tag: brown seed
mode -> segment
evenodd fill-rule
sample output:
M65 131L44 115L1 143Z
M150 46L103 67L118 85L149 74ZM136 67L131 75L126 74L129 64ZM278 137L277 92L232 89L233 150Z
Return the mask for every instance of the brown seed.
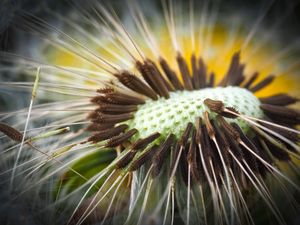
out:
M200 172L200 168L198 165L198 148L196 144L197 128L197 123L195 124L196 128L196 131L193 131L192 138L189 147L187 158L187 160L191 168L191 171L193 179L197 182L200 182L202 176ZM200 129L200 126L199 127Z
M191 132L193 128L193 124L190 122L189 122L186 127L185 130L182 135L178 143L179 143L180 146L185 146L188 140L190 133Z
M107 130L102 130L96 133L88 139L88 141L97 142L99 142L113 137L125 131L128 127L129 126L124 124L113 128L105 129Z
M221 129L225 136L230 146L230 148L239 161L243 161L242 160L244 157L244 155L241 148L240 149L239 142L240 138L239 137L235 139L229 131L229 130L223 127L221 127ZM233 128L231 125L230 126ZM234 132L236 132L235 130Z
M190 136L191 131L193 131L193 124L190 122L189 122L186 127L180 139L176 144L175 148L174 149L175 152L170 169L172 172L175 167L177 158L178 158L180 153L180 149L182 149L180 157L179 165L180 165L184 166L184 173L186 170L186 165L185 165L186 161L186 151L182 151L188 146L188 140ZM186 177L184 176L183 178L185 179ZM183 162L181 161L184 160Z
M138 97L130 95L125 94L117 91L110 87L106 87L102 89L98 89L97 92L101 94L92 98L91 101L95 103L101 104L102 103L124 104L130 105L130 102L133 102L132 105L143 104L144 102L144 100ZM129 104L128 102L129 100Z
M130 89L136 92L144 95L154 100L156 100L158 99L156 94L155 91L154 91L140 79L136 76L131 74L127 71L123 71L121 74L117 74L115 75L121 83Z
M269 172L267 167L259 160L257 160L257 162L259 169L261 175L264 176ZM251 141L255 145L256 149L258 149L263 150L264 148L261 143L261 141L260 137L256 135ZM260 151L260 155L262 159L263 159L271 165L273 164L273 160L271 158L269 154L268 154L264 151Z
M231 79L229 84L232 86L239 86L245 79L244 73L245 65L246 64L240 64L238 68L237 73L234 77L234 78Z
M159 146L157 145L153 145L155 146L150 147L150 149L145 150L145 152L140 155L131 165L129 169L130 171L134 171L138 169L148 161L155 153L158 149Z
M289 123L294 124L300 124L300 112L294 109L289 108L285 107L272 105L266 104L261 104L260 107L268 117L275 121L280 121Z
M151 143L160 136L160 133L156 132L153 134L152 134L145 138L141 139L140 139L133 144L131 148L134 150L139 150L144 149L147 145Z
M224 170L223 168L221 159L216 146L213 142L212 140L208 140L211 142L212 154L211 160L213 165L212 166L211 170L216 174L216 179L215 183L219 185L223 185L222 184L221 178L224 178L225 175Z
M204 120L207 131L210 138L213 139L215 136L215 132L211 123L210 118L209 120L209 115L207 111L205 111L204 114Z
M224 106L223 102L218 100L213 100L208 98L204 100L204 104L212 111L218 113L222 113L224 110Z
M259 99L262 103L271 105L286 106L292 104L293 104L299 101L299 99L288 95L286 94L276 94L269 97L259 98Z
M223 129L227 131L230 136L235 140L238 140L240 137L239 133L227 122L226 121L222 116L218 115L216 118L219 123L223 128Z
M189 164L192 164L194 156L196 155L194 154L196 149L195 150L196 142L196 134L195 130L192 130L191 137L191 139L189 147L187 156L187 160Z
M268 76L264 79L255 85L256 86L250 87L249 91L250 90L252 92L256 92L264 88L270 84L272 83L275 78L275 76L274 75L270 75Z
M162 166L166 156L168 152L172 147L175 141L176 137L174 134L170 134L164 142L164 143L159 146L159 148L156 153L152 160L153 170L152 168L151 174L152 178L153 178L159 175Z
M113 92L115 93L109 93L101 95L98 95L92 98L91 101L91 102L99 105L108 104L130 105L135 105L144 104L145 101L143 99L136 97L120 93Z
M199 64L199 78L200 88L205 88L206 86L207 69L207 68L202 58L199 58L198 62Z
M195 54L192 54L191 58L192 72L192 81L194 89L200 89L200 75L199 71L200 72L198 68L197 61Z
M143 63L139 61L136 62L136 66L139 71L143 77L152 89L159 95L166 98L169 98L169 92L163 80L163 78L157 68L156 70L155 64L150 60L148 59Z
M158 89L161 94L161 96L166 97L164 98L169 98L169 91L171 88L167 82L165 80L163 76L160 72L156 65L152 60L148 59L145 61L145 65L147 65L150 72L151 72L151 76L152 76L154 81L157 86Z
M137 105L125 105L111 104L103 103L94 111L99 112L100 112L108 114L120 114L133 112L137 111Z
M184 88L187 90L193 90L193 87L189 70L187 64L185 60L180 53L178 53L176 58L179 69L180 70L184 85Z
M199 162L197 161L201 160L199 158L199 154L197 146L194 150L195 153L194 154L191 166L191 170L193 179L197 182L200 183L204 176L203 173L203 168L201 167Z
M237 72L238 69L240 64L240 52L238 52L234 54L231 59L231 63L226 73L221 81L218 86L226 86L230 83L232 79L236 79L235 76L236 78L239 74Z
M250 77L247 82L243 85L241 86L247 89L249 89L250 85L251 87L252 85L258 77L259 75L259 73L258 72L254 72Z
M121 93L107 93L109 94L105 94L105 96L103 96L102 100L107 103L119 104L124 105L135 105L144 104L145 102L146 101L138 97L133 97L135 96L128 95Z
M4 133L7 136L13 140L18 142L22 142L23 137L22 133L17 130L14 128L4 123L0 123L0 132Z
M199 158L200 164L198 164L199 168L198 171L200 174L200 179L202 176L202 179L212 179L213 181L213 176L211 167L210 166L210 161L213 161L213 151L212 144L208 135L208 133L204 124L202 125L201 126L201 143L199 146L201 147L202 157L201 159L200 150L199 153ZM208 174L205 173L204 172L204 166L206 167ZM203 159L203 164L202 162Z
M215 73L211 72L209 76L209 80L206 86L209 87L214 87L215 79Z
M202 130L201 127L202 121L201 117L197 117L199 118L196 118L195 126L196 130L196 135L195 140L197 145L199 145L201 142L201 138L202 132L201 134Z
M121 134L112 138L107 142L106 147L116 147L120 145L126 141L138 132L138 130L136 129L132 129L127 132L123 134Z
M89 100L93 103L98 104L99 104L99 105L104 103L105 101L105 97L103 95L99 95L97 96L96 96L90 99L92 100Z
M154 71L159 78L159 80L161 80L166 88L167 88L168 91L173 91L175 90L169 82L169 80L165 78L159 69L155 62L149 59L145 60L151 65Z
M182 90L184 89L176 74L170 67L165 59L161 58L160 57L159 61L162 68L165 74L168 78L171 83L175 89L176 90Z
M254 152L261 157L261 149L258 149L251 140L251 139L246 136L239 126L235 123L232 124L232 125L235 130L239 133L240 137L241 138L237 141L241 144L243 142L247 146ZM247 162L250 167L254 172L259 173L259 168L258 163L259 159L245 148L246 147L242 146L240 147L245 150L243 151L244 155L244 156Z
M111 87L103 87L105 88L98 89L97 92L102 94L113 93L116 91Z
M202 141L201 141L203 157L206 162L208 162L208 160L212 158L212 150L213 152L211 145L210 138L208 134L208 132L204 123L202 126L201 124L201 135L202 133L201 137Z
M231 161L231 159L229 153L229 143L224 134L218 126L214 120L211 121L213 122L211 122L216 134L216 140L219 145L219 147L221 151L222 156L227 167L230 167Z
M128 120L133 118L133 114L131 113L127 113L115 115L106 114L98 112L96 112L96 114L92 122L101 123L114 123L114 124Z
M129 164L132 159L133 159L137 152L135 151L130 150L127 154L126 152L126 155L117 162L116 167L118 169L123 168Z

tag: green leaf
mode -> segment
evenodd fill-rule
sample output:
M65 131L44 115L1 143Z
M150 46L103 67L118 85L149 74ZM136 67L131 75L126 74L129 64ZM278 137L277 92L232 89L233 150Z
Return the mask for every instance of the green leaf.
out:
M115 159L117 155L115 149L102 149L86 156L81 158L72 165L71 168L88 179L92 178L94 176L99 173L103 170ZM58 181L54 193L54 198L63 197L60 195L65 195L70 193L78 188L87 182L87 181L70 170L64 174ZM93 193L97 191L97 187L100 187L103 183L107 176L104 176L96 183L95 188L92 189L88 195L89 196L93 194Z

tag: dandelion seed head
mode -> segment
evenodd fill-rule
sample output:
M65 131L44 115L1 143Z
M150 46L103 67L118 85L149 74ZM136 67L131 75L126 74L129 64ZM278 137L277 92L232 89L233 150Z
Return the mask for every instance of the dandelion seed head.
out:
M112 5L94 1L83 7L76 1L71 1L69 6L74 9L62 16L50 8L46 10L50 19L42 19L26 12L19 15L25 23L20 28L34 35L31 44L20 51L29 50L33 59L11 53L4 54L5 60L14 62L14 67L7 70L24 73L26 81L6 83L14 88L34 89L29 108L5 114L0 127L3 140L11 139L17 143L5 142L4 154L12 163L3 174L10 174L11 190L21 190L15 199L32 190L38 197L46 195L45 212L49 211L62 214L63 218L54 218L58 224L79 224L99 222L103 224L174 224L174 221L185 224L256 224L257 220L255 208L261 205L273 216L276 223L285 224L284 210L277 203L277 193L281 192L297 213L299 209L294 194L299 192L298 177L299 135L300 113L292 106L299 101L296 74L299 64L285 55L290 52L289 48L283 50L272 36L276 32L267 32L265 27L260 27L260 20L264 18L264 13L260 14L249 31L249 18L245 20L242 13L227 17L225 12L219 12L219 5L209 1L197 8L191 0L188 5L175 1L162 1L161 10L149 2L128 1L128 6L116 11ZM271 6L271 2L263 6L266 13ZM284 166L291 168L295 176L289 174ZM32 202L34 206L42 204L39 200ZM21 179L21 189L16 183Z

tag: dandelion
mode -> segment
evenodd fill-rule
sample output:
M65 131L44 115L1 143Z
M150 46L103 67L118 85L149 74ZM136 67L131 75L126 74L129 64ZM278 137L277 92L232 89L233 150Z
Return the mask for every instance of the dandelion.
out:
M0 129L1 133L1 184L6 186L10 195L7 208L25 201L27 213L46 224L253 224L290 224L300 211L297 199L299 195L299 126L300 115L296 105L299 96L296 71L300 66L291 59L285 59L296 44L283 48L275 47L274 32L265 33L260 30L261 23L273 3L268 1L250 29L244 25L242 16L237 15L225 19L219 2L182 2L163 0L160 5L146 1L129 1L125 8L119 9L100 1L86 2L84 8L76 1L69 2L71 7L66 17L48 8L46 20L26 12L19 12L18 17L24 22L19 27L22 34L30 35L29 54L21 53L1 52L2 73L24 74L25 81L4 82L0 85L9 93L9 89L14 91L27 90L30 100L25 108L1 113Z

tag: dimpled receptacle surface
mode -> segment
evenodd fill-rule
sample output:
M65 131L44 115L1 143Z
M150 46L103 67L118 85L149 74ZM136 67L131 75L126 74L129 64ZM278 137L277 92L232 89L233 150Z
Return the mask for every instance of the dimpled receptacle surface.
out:
M168 134L172 133L179 137L184 130L188 122L194 123L197 117L203 117L203 113L210 110L204 105L203 101L207 98L215 100L219 100L223 102L226 107L233 107L242 114L257 118L262 118L263 113L259 106L260 102L252 93L245 89L237 87L232 87L223 87L209 88L192 91L178 91L170 93L170 99L161 98L155 101L151 100L147 100L145 104L141 105L135 114L133 119L127 122L130 128L134 128L138 129L139 133L136 138L145 137L155 132L161 133L161 139L165 139ZM250 126L244 121L239 118L234 120L242 129L246 133ZM209 114L213 117L217 114L214 113ZM233 121L233 119L227 119L228 122Z

